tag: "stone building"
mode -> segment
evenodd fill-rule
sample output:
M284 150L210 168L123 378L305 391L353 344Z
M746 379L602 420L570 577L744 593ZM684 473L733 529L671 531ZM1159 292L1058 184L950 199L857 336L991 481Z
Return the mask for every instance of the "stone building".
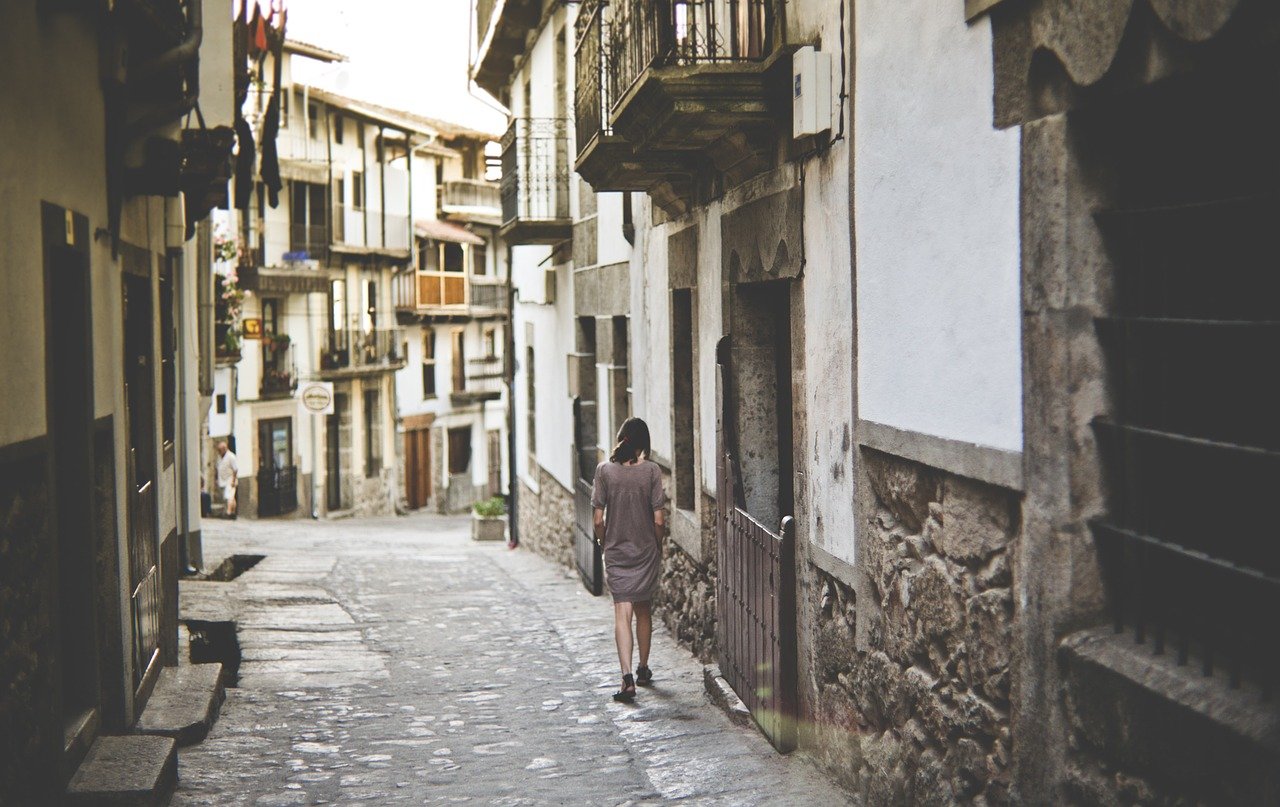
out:
M512 374L516 493L515 533L522 543L577 568L595 584L598 577L590 534L589 486L596 463L608 453L615 430L631 412L629 364L631 360L629 272L631 229L629 200L620 193L597 193L574 177L574 55L578 9L572 4L528 0L500 5L483 0L475 6L477 39L472 65L473 80L510 109L510 123L501 143L501 238L507 249L514 295L509 344Z
M462 153L443 142L457 133L445 124L308 84L304 77L343 69L344 56L304 42L286 41L283 54L279 152L282 187L277 206L272 207L268 188L260 180L241 198L246 206L225 224L238 241L236 274L245 298L237 327L239 346L222 360L208 417L210 445L223 438L235 442L244 484L239 490L239 512L253 516L369 515L393 513L404 494L406 475L400 438L397 374L411 365L406 355L422 342L416 327L406 331L396 317L412 306L413 279L424 248L422 225L435 221L443 165L460 160ZM298 394L299 385L317 381L332 384L333 406L324 414L310 414ZM260 94L249 95L245 116L261 128L269 101ZM216 454L206 453L211 481Z
M53 4L26 0L6 4L0 34L0 69L11 79L0 97L0 231L6 248L0 262L0 367L5 383L0 406L0 765L0 802L17 805L59 804L68 782L90 753L136 726L163 668L177 664L177 579L185 564L200 563L199 414L211 386L211 367L199 362L198 340L211 337L213 323L199 311L212 298L210 207L226 204L237 84L248 83L246 54L233 48L233 22L226 9L196 1L150 3L145 15L133 4Z
M415 252L412 270L396 275L395 297L397 317L404 330L407 362L396 378L397 405L402 441L398 443L404 505L409 509L431 506L441 512L458 512L483 499L506 494L508 487L508 401L506 363L510 302L507 255L497 234L501 221L497 135L434 120L440 146L430 157L434 162L435 202L420 199L415 208Z
M584 2L575 8L532 1L477 4L474 79L514 110L514 143L526 111L573 109L572 169L597 193L597 229L569 227L592 210L583 190L523 232L549 241L528 270L516 260L517 413L532 435L516 441L534 483L520 487L519 523L533 549L573 563L573 463L537 451L549 432L560 446L600 445L605 432L581 434L584 403L647 419L672 501L660 604L669 627L696 653L716 662L779 749L803 748L869 803L1268 803L1277 799L1276 653L1271 647L1280 565L1260 533L1275 463L1268 364L1274 287L1265 234L1276 206L1276 10L1255 0L1088 2L972 0L964 3ZM626 358L625 395L580 371L585 353ZM520 184L531 147L522 147L503 170L516 210L538 198ZM618 198L624 248L605 256L605 200ZM624 330L601 329L602 316L621 316ZM573 72L556 73L570 51Z

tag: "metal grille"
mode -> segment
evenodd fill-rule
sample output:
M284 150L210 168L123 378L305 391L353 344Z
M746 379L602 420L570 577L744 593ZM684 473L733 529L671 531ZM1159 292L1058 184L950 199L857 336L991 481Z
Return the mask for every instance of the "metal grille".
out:
M1097 216L1116 259L1117 314L1096 320L1111 376L1115 416L1093 422L1109 492L1108 515L1091 523L1104 566L1116 631L1128 630L1157 654L1172 652L1179 664L1196 663L1206 676L1223 670L1233 688L1250 679L1270 698L1280 675L1280 655L1273 639L1280 606L1280 547L1270 534L1271 498L1280 487L1280 388L1271 376L1280 347L1280 279L1275 271L1275 223L1280 216L1280 198L1269 195L1169 207L1110 211Z
M129 504L129 548L134 661L133 678L135 687L141 683L148 669L158 653L160 630L161 591L157 558L158 554L155 519L154 483L149 481L139 488L131 487L132 493Z
M609 4L606 0L595 0L585 3L577 18L577 41L575 51L576 81L575 86L575 127L577 151L580 155L597 135L610 133L608 116L611 105L606 70L608 57L606 16Z
M570 120L562 118L519 118L512 121L502 140L502 165L501 196L504 225L515 222L538 222L565 220L569 219L569 136Z
M770 0L621 0L614 5L610 29L608 70L611 96L616 104L646 69L661 66L762 59L770 55L776 12Z

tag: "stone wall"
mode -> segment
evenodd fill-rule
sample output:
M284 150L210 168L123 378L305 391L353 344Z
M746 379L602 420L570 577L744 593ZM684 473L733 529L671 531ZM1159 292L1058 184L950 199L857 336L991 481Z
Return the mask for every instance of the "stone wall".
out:
M21 456L0 464L0 727L0 793L5 803L26 804L45 803L58 777L56 763L62 751L55 710L54 657L57 642L51 626L51 606L46 592L53 557L47 517L48 499L46 456L43 452Z
M656 612L673 636L704 662L713 662L715 653L716 602L714 569L706 567L696 561L673 541L669 539L664 542L660 587L654 604Z
M393 513L390 503L390 494L392 469L384 467L374 477L368 477L361 473L354 482L354 516L376 516L389 515Z
M860 603L850 585L819 569L802 589L802 618L811 632L808 668L806 743L827 769L871 804L1008 803L1010 778L1010 655L1013 608L1008 550L1019 531L1019 497L1015 493L866 449L863 454L868 487L859 538L868 601Z
M536 492L521 478L518 506L519 537L521 545L570 569L575 568L573 554L574 506L573 494L561 486L559 482L540 466L536 466L540 492Z

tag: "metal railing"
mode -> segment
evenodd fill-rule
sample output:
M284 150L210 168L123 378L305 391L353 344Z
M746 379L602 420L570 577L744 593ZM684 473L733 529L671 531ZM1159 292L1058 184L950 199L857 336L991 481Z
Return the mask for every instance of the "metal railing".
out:
M297 387L298 377L293 347L291 343L282 347L274 346L267 336L263 341L263 366L260 393L260 398L278 398L291 396Z
M512 121L502 140L502 175L501 188L502 216L504 224L520 221L529 222L567 220L569 216L569 195L570 159L568 135L571 121L563 118L519 118Z
M447 213L461 209L491 211L495 217L499 214L501 207L500 187L497 183L480 180L464 180L449 180L439 187L439 207Z
M139 685L159 650L161 597L156 528L155 482L149 481L135 489L131 479L130 485L132 489L129 504L129 546L134 686Z
M588 0L580 9L576 24L575 68L576 72L575 95L575 128L577 151L580 155L598 134L609 133L608 118L611 105L607 70L608 50L608 22L606 18L609 8L608 0Z
M509 286L504 282L495 283L491 282L483 283L472 280L469 285L470 303L471 307L506 311L509 305Z
M320 369L327 371L373 367L389 367L404 363L401 347L403 335L401 329L378 329L366 331L353 329L321 332L319 341L323 346L320 358Z
M1098 213L1099 224L1115 259L1115 310L1095 323L1106 360L1113 411L1092 421L1107 490L1107 514L1090 521L1102 566L1114 628L1159 656L1169 654L1176 665L1196 665L1205 677L1223 673L1229 687L1251 685L1272 701L1280 681L1280 653L1273 640L1280 611L1280 547L1270 534L1271 497L1280 481L1280 432L1275 417L1280 395L1268 374L1256 371L1273 360L1280 341L1279 280L1256 267L1275 263L1274 220L1280 212L1280 195L1264 195Z
M610 90L615 104L647 68L658 66L764 59L771 53L775 27L774 0L651 0L614 0L612 11L607 68L610 76Z
M305 224L293 223L290 228L290 248L289 252L295 255L304 255L308 258L317 259L323 259L327 252L330 242L330 227L326 224Z

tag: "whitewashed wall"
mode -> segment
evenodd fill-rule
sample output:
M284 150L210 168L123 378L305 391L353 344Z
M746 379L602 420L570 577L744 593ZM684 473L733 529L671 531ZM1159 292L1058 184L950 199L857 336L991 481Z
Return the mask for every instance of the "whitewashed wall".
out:
M996 131L992 125L992 50L989 18L966 26L959 3L907 0L891 4L857 0L856 11L855 231L857 248L859 417L902 429L1019 452L1022 446L1019 296L1018 131Z

